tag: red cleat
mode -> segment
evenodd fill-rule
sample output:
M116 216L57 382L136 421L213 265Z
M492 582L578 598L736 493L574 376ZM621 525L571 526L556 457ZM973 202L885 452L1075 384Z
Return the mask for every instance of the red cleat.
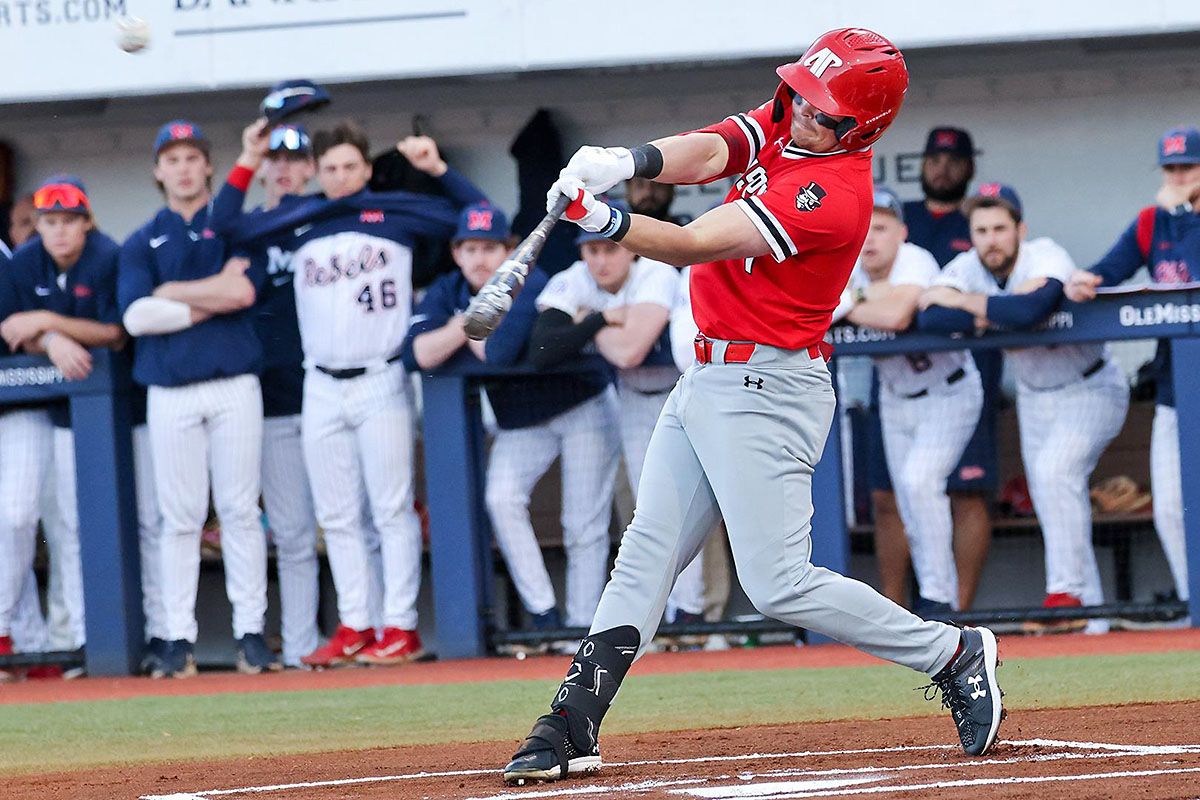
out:
M327 644L300 659L306 666L323 668L354 663L356 655L365 648L375 643L374 629L357 630L340 624L334 635Z
M360 663L379 665L393 665L416 660L425 654L417 631L387 627L378 641L362 650L355 659Z
M14 651L12 640L10 636L0 636L0 656L8 655L12 655ZM0 684L14 680L19 676L15 673L4 669L0 669Z

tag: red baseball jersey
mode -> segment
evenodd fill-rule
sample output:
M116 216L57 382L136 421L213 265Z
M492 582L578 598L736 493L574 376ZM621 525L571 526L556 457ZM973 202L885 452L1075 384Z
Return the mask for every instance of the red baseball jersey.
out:
M725 175L741 174L723 202L736 204L758 229L770 247L770 254L751 259L732 259L693 265L689 287L698 330L710 338L754 342L787 349L802 349L821 342L864 242L872 213L873 189L870 148L852 152L811 153L793 145L790 136L790 107L780 123L772 123L770 102L748 113L735 115L702 131L720 133L731 149Z

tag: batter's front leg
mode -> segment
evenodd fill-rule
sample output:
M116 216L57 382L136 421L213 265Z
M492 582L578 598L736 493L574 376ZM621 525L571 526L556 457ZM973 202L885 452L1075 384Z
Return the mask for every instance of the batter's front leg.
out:
M657 630L668 597L678 575L697 553L720 514L711 488L677 412L679 404L687 398L690 390L686 375L669 399L647 449L634 517L623 536L610 580L604 590L591 627L592 635L627 625L637 630L637 658L643 653Z

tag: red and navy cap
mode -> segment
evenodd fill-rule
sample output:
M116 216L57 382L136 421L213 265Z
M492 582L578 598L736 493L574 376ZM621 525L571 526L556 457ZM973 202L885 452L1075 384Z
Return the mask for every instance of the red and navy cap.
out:
M973 159L978 153L974 147L971 135L964 129L953 127L936 127L929 132L923 153L924 157L942 153L949 153L960 158Z
M1159 141L1158 158L1159 167L1177 164L1191 165L1200 163L1200 130L1195 127L1177 127L1166 132Z
M33 202L36 213L62 212L75 213L90 216L91 212L90 203L84 184L78 177L68 174L59 174L49 178L40 185L33 195Z
M166 147L178 143L185 143L193 145L200 149L207 155L209 151L209 141L200 127L194 123L186 120L174 120L165 124L160 128L155 140L154 148L155 156L161 153Z
M1022 205L1018 194L1011 186L995 182L980 184L974 196L978 198L983 197L997 199L1012 207L1019 217L1022 213Z
M478 203L466 207L460 215L457 228L451 240L456 243L464 240L479 239L506 242L510 235L509 223L504 213L499 209L487 203Z

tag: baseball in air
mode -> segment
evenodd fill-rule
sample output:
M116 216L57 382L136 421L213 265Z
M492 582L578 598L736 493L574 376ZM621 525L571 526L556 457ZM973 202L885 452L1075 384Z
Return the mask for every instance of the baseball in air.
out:
M145 49L150 44L150 30L146 21L137 17L127 16L119 19L116 24L116 41L121 50L127 53L136 53Z

